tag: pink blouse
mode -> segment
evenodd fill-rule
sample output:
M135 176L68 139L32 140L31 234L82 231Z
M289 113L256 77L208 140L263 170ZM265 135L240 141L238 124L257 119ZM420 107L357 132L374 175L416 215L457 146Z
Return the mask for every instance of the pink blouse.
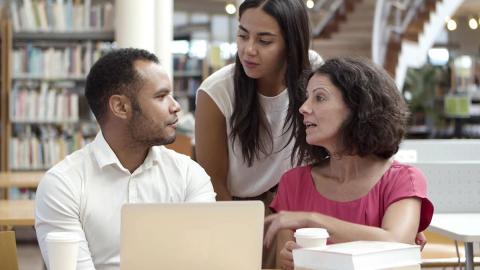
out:
M381 227L381 223L384 215L388 207L393 203L404 198L415 197L420 198L422 202L421 208L420 221L418 232L422 231L428 227L432 218L433 212L433 205L426 197L426 180L423 174L417 168L394 161L391 166L366 195L353 201L343 202L334 201L326 198L317 191L312 178L310 166L298 167L287 171L281 178L276 196L270 205L271 209L276 212L281 211L302 211L317 212L349 222L370 226Z

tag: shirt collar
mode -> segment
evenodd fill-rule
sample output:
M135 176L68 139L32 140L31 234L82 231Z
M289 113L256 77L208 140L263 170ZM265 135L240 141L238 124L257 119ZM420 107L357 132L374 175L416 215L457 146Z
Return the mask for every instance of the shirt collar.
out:
M123 167L115 154L111 148L106 141L101 131L96 135L96 136L93 142L92 143L92 151L94 156L100 168L113 164L117 164L120 168L124 168Z
M124 168L118 159L118 158L106 141L101 131L97 135L92 143L92 151L98 164L101 169L109 165L116 164L120 168ZM142 165L141 166L147 169L154 165L154 163L160 163L161 157L161 149L163 146L155 146L151 147Z
M156 164L160 164L161 158L161 153L163 146L155 146L151 147L146 157L142 166L143 167L146 169L148 169Z

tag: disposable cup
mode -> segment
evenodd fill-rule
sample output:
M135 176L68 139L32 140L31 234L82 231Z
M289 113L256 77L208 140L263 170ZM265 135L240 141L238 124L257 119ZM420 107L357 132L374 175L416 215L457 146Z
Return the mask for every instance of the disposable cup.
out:
M298 245L304 248L313 247L321 247L326 246L327 239L329 235L326 229L320 228L300 228L302 229L297 229L294 234L294 236Z
M79 243L80 240L77 234L70 232L51 232L47 234L46 240L48 256L49 264L49 270L75 270L76 266L78 253Z

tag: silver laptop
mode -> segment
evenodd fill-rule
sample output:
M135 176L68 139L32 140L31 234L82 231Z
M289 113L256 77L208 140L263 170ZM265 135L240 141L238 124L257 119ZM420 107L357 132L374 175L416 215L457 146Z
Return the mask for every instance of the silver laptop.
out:
M160 269L171 270L200 270L204 269L213 270L261 270L264 211L264 204L259 201L236 201L232 202L196 203L152 204L127 204L122 207L121 230L121 245L120 270L140 270Z

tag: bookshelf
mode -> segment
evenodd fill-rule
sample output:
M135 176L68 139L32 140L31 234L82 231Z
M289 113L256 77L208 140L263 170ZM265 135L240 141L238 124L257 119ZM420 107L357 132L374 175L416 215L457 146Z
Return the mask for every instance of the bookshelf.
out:
M8 166L8 146L10 130L10 126L8 123L8 101L9 93L8 91L10 83L8 79L10 71L8 67L9 63L9 49L11 46L11 31L9 31L9 26L8 22L2 20L0 23L0 41L1 45L0 50L1 70L0 85L1 83L0 94L0 127L1 131L0 136L0 170L3 171L7 170Z
M4 66L3 43L3 24L0 18L0 74L0 170L3 168L4 152L3 148L4 144L4 119L5 115L4 111L6 106L4 102L4 92L3 82L4 74L4 70L5 64ZM0 11L3 15L3 8L0 4Z
M202 81L206 76L204 59L193 57L189 57L188 54L176 54L173 58L174 82L173 89L174 87L175 98L180 102L183 112L193 112L195 109L195 100L196 92Z
M2 68L2 112L1 171L41 171L46 170L69 154L92 140L98 131L98 127L83 95L86 75L95 61L114 46L113 15L113 1L77 0L52 1L48 0L9 1L10 17L2 22Z

